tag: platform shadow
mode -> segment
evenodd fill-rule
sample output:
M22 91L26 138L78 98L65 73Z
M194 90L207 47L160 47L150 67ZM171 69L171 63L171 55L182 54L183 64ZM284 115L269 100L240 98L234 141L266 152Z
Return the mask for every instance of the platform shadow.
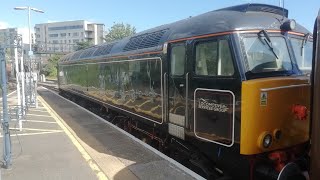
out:
M119 169L114 169L116 173L110 173L112 177L108 177L111 179L115 179L119 180L126 179L140 179L133 173L131 169L136 168L139 164L143 165L152 162L164 160L162 158L135 141L118 130L102 121L95 116L82 109L47 90L42 89L38 91L38 93L64 121L75 133L81 140L87 146L94 151L101 153L97 159L103 160L102 156L106 156L109 160L113 160L113 167ZM101 162L102 164L109 162Z

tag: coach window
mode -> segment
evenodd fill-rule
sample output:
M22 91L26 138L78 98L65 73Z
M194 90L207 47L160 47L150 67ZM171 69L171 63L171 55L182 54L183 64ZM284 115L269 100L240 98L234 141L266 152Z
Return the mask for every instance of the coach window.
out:
M185 60L185 46L183 45L179 45L172 47L171 52L171 58L170 62L171 68L171 75L182 75L184 74Z
M229 44L227 40L215 40L217 41L213 41L201 42L196 45L196 64L195 71L197 75L216 76L232 76L234 73L234 68L230 49Z

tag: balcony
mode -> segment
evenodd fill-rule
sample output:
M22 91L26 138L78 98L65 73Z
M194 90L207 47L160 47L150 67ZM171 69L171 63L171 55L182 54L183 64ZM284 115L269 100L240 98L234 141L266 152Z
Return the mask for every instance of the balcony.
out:
M92 32L86 32L85 37L85 38L89 39L93 39L94 37L94 33Z
M92 25L88 24L87 26L87 30L85 31L89 32L93 32L94 30L94 25Z

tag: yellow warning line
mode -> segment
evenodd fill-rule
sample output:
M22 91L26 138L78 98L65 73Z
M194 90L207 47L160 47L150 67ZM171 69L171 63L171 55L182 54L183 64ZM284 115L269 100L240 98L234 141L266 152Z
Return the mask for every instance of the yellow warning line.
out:
M90 167L94 172L99 180L108 180L108 178L107 177L96 163L86 151L83 147L78 140L80 138L78 137L77 137L73 131L63 120L45 101L42 97L38 96L38 100L42 103L44 107L52 116L67 135L79 151Z

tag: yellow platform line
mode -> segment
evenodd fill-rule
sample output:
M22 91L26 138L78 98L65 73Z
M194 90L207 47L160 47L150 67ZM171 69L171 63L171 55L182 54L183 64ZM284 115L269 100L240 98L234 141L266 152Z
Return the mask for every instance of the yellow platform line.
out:
M77 137L73 131L63 120L50 106L50 105L46 103L44 99L40 96L38 96L38 100L42 103L45 109L47 109L48 113L50 113L52 117L56 120L59 125L67 135L75 146L79 151L84 159L85 159L89 166L93 171L96 175L99 180L108 180L107 176L106 176L97 164L91 157L88 153L80 143L79 140L78 142L79 137Z

